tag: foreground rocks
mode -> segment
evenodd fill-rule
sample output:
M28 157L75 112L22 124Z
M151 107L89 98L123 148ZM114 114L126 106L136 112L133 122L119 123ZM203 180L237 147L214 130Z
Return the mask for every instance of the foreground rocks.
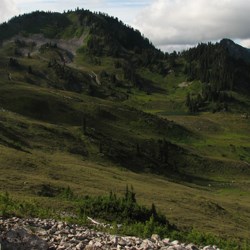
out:
M215 246L198 247L193 244L184 244L177 241L171 241L168 239L161 240L158 235L152 235L151 239L141 239L137 237L122 237L100 232L77 225L71 225L64 222L59 222L54 220L30 219L22 219L14 217L7 219L0 218L0 242L2 249L15 250L80 250L84 249L89 250L124 250L153 250L157 249L164 250L220 250Z

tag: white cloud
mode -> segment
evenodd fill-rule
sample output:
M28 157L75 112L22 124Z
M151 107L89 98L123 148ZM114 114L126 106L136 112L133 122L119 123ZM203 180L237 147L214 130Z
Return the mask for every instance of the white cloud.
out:
M250 21L250 0L153 0L153 3L148 7L141 11L135 20L136 27L146 36L150 38L156 46L166 48L175 46L184 47L188 45L194 45L200 42L209 41L215 41L225 37L233 39L250 39L250 33L249 25Z
M1 0L0 3L0 23L6 21L13 16L18 14L19 12L17 8L17 6L14 0Z
M158 45L157 47L163 51L168 52L172 52L174 51L181 52L188 49L195 46L194 45L194 44L170 44L166 45Z
M250 47L250 29L248 28L250 21L250 0L90 0L16 0L0 0L0 22L5 21L17 14L30 12L36 10L44 10L57 11L61 12L68 9L74 9L77 7L98 11L105 12L111 15L116 16L125 22L137 28L158 47L166 51L181 50L195 45L200 42L213 41L217 41L225 37L233 39L237 42L246 47Z
M240 41L239 42L240 45L247 48L250 48L250 38L248 39L244 39Z

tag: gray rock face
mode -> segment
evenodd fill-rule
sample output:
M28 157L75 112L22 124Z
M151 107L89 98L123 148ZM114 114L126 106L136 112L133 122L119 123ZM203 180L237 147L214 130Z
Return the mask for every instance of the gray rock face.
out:
M14 228L10 230L3 234L1 241L2 249L15 250L24 250L28 249L33 250L39 250L48 249L48 245L46 241L41 239L37 236L26 231L25 229L21 228Z
M160 239L159 235L153 234L151 239L141 239L137 237L123 237L95 231L88 228L76 225L70 225L64 222L58 222L54 220L42 220L37 218L29 219L22 219L14 217L7 219L0 218L0 243L3 250L85 250L158 250L220 250L215 246L198 247L193 244L184 244L177 241L171 241L168 239Z

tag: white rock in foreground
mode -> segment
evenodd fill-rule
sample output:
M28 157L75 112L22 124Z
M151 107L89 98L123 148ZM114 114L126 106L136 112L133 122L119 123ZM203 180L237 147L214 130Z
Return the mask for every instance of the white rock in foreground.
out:
M125 237L110 235L106 233L99 232L77 225L70 225L64 222L58 222L54 220L42 220L37 218L29 219L22 219L14 217L7 219L0 218L0 242L2 249L15 250L84 250L82 249L91 250L157 250L155 249L164 250L220 250L215 246L208 246L201 248L192 244L182 244L178 241L171 241L168 239L161 240L159 236L155 234L152 235L151 239L141 239L137 237Z

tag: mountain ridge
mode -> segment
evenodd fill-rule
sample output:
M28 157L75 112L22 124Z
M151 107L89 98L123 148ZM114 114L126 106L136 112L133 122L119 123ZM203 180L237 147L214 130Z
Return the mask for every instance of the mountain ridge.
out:
M226 47L228 49L231 56L237 59L241 59L247 62L248 64L250 61L250 51L249 49L242 46L238 44L237 44L231 40L226 38L225 38L220 41L220 43L221 45Z

